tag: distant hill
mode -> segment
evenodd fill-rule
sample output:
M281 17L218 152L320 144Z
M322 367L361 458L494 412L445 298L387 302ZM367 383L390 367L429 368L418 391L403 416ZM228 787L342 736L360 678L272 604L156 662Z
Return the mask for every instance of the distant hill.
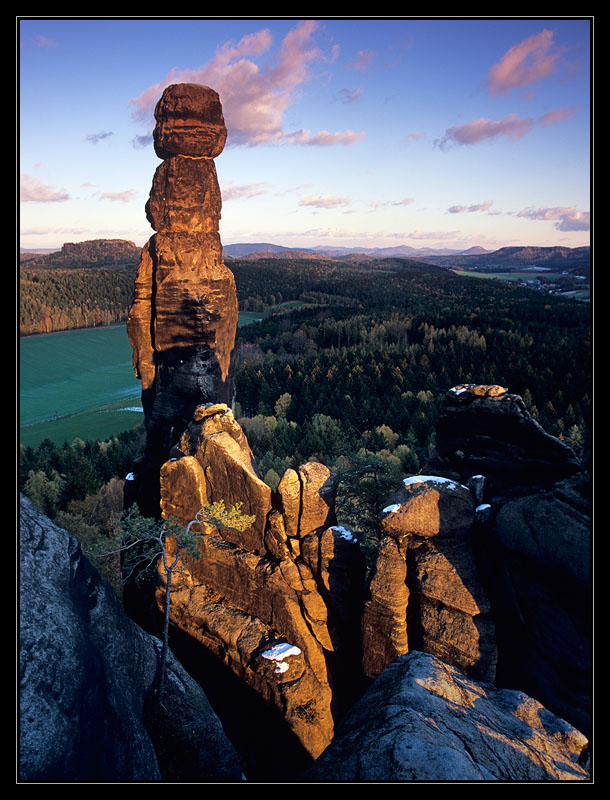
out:
M38 267L42 268L67 269L86 268L116 266L137 266L142 248L136 246L133 242L119 239L99 239L75 243L65 243L60 250L42 254L28 254L26 259L21 258L21 263L26 264L28 268Z
M430 261L441 266L452 267L462 267L469 270L490 271L530 267L543 267L559 269L583 275L589 274L590 268L590 247L569 248L563 247L514 246L501 248L495 251L468 255L464 254L447 257L439 257L431 256Z

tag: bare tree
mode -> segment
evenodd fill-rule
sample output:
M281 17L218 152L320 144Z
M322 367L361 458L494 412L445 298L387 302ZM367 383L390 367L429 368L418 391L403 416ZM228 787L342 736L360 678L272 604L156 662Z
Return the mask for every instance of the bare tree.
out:
M241 502L227 509L223 500L203 507L185 527L175 518L160 520L143 517L135 505L123 514L121 520L121 534L117 545L113 550L94 554L99 558L102 554L105 558L121 553L123 582L142 580L157 568L160 558L165 576L165 590L161 656L157 677L156 696L161 703L165 684L169 635L172 577L183 570L182 556L199 557L198 544L202 537L204 525L211 525L218 531L227 528L240 531L247 529L255 520L255 516L246 515L241 512Z

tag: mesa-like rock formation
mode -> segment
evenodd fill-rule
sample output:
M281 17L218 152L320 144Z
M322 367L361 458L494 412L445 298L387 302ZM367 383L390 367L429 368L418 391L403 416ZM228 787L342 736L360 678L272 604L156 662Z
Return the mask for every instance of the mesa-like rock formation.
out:
M358 546L347 532L336 525L334 506L337 478L321 463L310 463L285 473L275 493L261 479L245 435L226 404L199 407L168 462L161 469L161 504L164 517L174 516L186 525L204 505L222 500L227 507L241 502L243 512L256 517L252 525L244 532L201 525L200 558L185 557L183 572L174 579L170 617L177 627L207 647L264 699L281 711L285 721L311 759L317 757L332 740L337 703L342 682L349 683L353 663L345 656L357 650L355 623L359 616L362 561ZM164 585L159 586L159 606L163 603Z
M29 499L20 497L20 781L158 781L162 780L241 781L241 764L204 692L170 653L164 707L154 713L151 699L160 658L160 640L145 632L126 616L113 589L85 558L76 539L49 520Z
M143 249L135 284L134 299L127 322L127 332L134 351L133 361L135 374L141 380L147 442L144 460L134 470L137 482L134 490L143 511L150 516L158 515L159 490L158 479L159 469L191 419L195 407L206 402L233 403L232 355L238 316L234 277L223 262L219 228L221 196L213 159L222 152L227 134L218 93L208 87L196 84L176 84L166 88L155 110L154 144L157 155L163 159L154 176L145 214L155 232Z
M414 651L397 659L385 669L341 724L333 742L308 772L300 778L303 782L360 781L390 782L398 781L587 781L587 739L577 730L549 712L537 701L521 692L498 689L490 684L474 681L434 656Z

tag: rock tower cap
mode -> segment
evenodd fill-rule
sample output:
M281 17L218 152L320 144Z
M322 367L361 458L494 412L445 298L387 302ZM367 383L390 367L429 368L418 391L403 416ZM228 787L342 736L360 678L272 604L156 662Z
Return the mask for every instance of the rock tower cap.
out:
M218 93L209 87L199 84L184 83L170 85L164 91L155 109L156 126L153 133L155 152L163 160L175 155L180 155L198 158L203 157L214 158L222 152L226 141L227 133L220 100Z

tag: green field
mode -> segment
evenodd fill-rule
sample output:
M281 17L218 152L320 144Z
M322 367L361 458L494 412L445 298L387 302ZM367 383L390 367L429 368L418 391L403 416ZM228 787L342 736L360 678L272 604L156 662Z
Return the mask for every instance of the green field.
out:
M543 272L521 271L507 272L487 273L462 270L453 270L459 275L463 275L471 277L488 278L495 278L508 281L530 281L538 279L543 280L546 282L556 280L563 276L559 272Z
M19 379L20 443L36 447L45 437L59 445L80 438L84 440L104 440L124 430L129 430L144 421L140 398L141 384L134 376L132 364L132 349L127 336L125 324L113 326L60 332L21 338L19 344ZM239 312L239 326L262 319L262 312Z
M125 325L107 327L69 331L45 335L27 337L20 339L20 442L34 446L46 437L59 444L77 437L84 439L104 439L118 432L132 428L144 420L140 405L141 385L132 372L132 349L127 337Z

